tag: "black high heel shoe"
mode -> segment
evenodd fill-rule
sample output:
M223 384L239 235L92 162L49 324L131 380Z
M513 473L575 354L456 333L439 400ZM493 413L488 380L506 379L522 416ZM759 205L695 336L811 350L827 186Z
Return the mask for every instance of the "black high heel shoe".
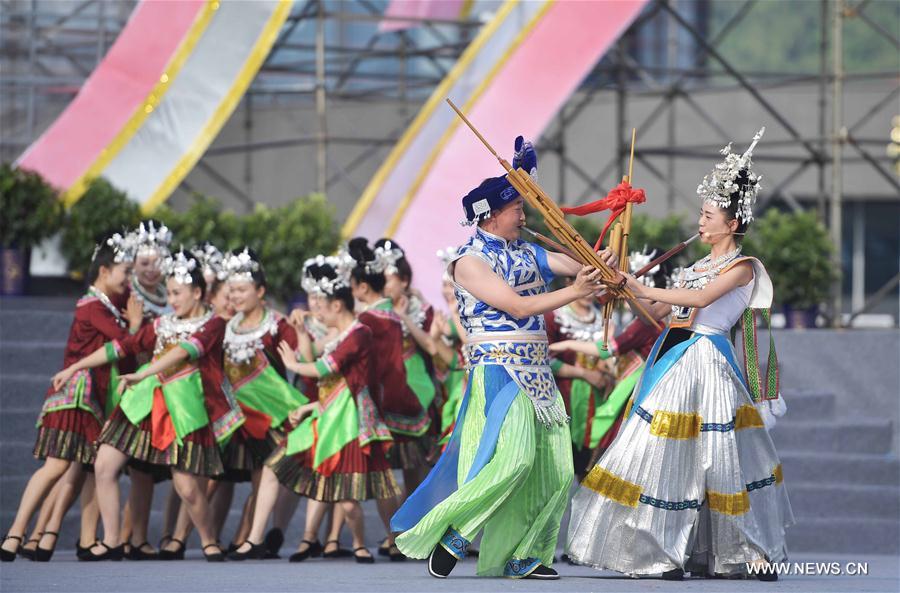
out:
M202 547L203 554L207 562L225 562L225 555L218 543L212 543ZM213 547L216 551L212 553L207 554L206 550Z
M100 554L95 554L92 548L82 557L78 560L89 562L108 561L121 561L124 556L124 545L120 545L112 548L103 542L99 541L93 546L95 547L100 546L106 550Z
M229 552L227 556L229 560L238 561L242 561L250 559L264 559L266 554L266 548L265 544L255 544L249 540L245 540L244 544ZM245 544L249 544L250 548L244 552L237 551Z
M368 550L365 546L364 546L353 549L353 555L356 562L362 564L375 564L375 559ZM366 556L361 556L356 553L361 551L365 551L370 554Z
M296 552L289 557L289 562L294 563L303 561L310 557L317 557L321 555L323 550L321 543L317 540L316 541L302 540L301 544L305 542L308 546L306 550Z
M56 544L58 540L58 533L56 532L45 531L41 537L42 538L49 535L54 537L54 541L53 546L49 549L42 548L38 544L34 554L34 561L39 562L49 562L53 555L55 550Z
M178 545L178 549L173 551L164 549L161 548L158 554L158 559L164 561L169 561L184 560L185 550L185 545L183 541L173 538L169 538L169 543L174 542Z
M22 544L23 538L19 536L6 535L0 543L1 544L8 540L16 540L18 543L16 550L12 551L2 550L4 549L0 548L0 561L5 562L12 562L15 560L18 550Z

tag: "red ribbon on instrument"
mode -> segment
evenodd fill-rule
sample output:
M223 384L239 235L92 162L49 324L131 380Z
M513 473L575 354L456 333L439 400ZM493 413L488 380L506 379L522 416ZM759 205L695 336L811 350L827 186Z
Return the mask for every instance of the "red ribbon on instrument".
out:
M577 207L565 207L560 209L565 213L580 216L611 209L612 213L604 226L594 249L599 250L606 232L611 225L626 208L627 203L639 204L646 201L644 189L633 189L628 182L623 181L609 192L606 197Z

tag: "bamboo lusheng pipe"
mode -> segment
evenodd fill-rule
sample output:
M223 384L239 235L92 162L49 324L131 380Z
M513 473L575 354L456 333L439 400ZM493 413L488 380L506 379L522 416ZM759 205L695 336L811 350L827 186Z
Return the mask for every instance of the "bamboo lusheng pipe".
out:
M687 248L690 243L700 237L699 232L684 241L678 244L650 262L633 274L635 278L640 278L644 276L654 268L681 253ZM614 295L607 293L598 299L601 304L605 304L613 299Z
M630 269L628 243L632 221L633 203L629 201L626 205L622 216L613 229L613 237L610 244L615 246L619 260L619 269L626 272ZM609 340L610 323L615 305L615 298L609 298L604 306L603 316L604 320L604 335L603 339L604 349ZM631 184L633 174L634 154L636 135L636 129L632 128L632 134L628 170L628 174L623 178L623 182Z
M501 164L507 172L507 179L516 191L533 207L541 212L550 230L560 242L578 256L574 259L600 270L602 280L609 290L630 301L638 312L657 328L662 329L626 286L627 279L616 270L610 268L584 239L564 218L564 214L539 185L522 169L513 169L511 165L497 153L453 102L447 97L447 102L457 114Z
M528 233L536 239L546 244L556 250L564 254L583 265L587 265L572 251L550 238L523 225L522 230Z

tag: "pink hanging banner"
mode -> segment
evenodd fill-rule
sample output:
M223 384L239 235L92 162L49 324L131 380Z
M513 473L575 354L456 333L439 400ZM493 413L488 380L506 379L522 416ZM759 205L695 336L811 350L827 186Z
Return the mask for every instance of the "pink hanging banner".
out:
M535 141L592 68L644 7L646 0L621 0L613 2L555 2L543 13L526 38L514 48L467 114L485 137L509 161L512 157L514 138L520 134ZM441 270L435 254L440 248L465 242L472 233L471 227L462 227L457 223L464 218L460 198L485 178L503 174L503 169L466 126L459 124L431 166L403 215L394 237L407 251L417 277L417 286L432 303L440 303ZM461 107L468 97L450 97Z
M106 55L65 110L51 125L18 159L17 166L38 172L57 188L65 190L82 176L121 131L137 109L141 107L164 72L167 65L205 4L205 0L173 0L165 1L142 0L135 8L126 25Z
M392 19L399 18L452 20L458 19L465 5L465 0L392 0L385 11L384 16L393 18L381 21L378 29L382 32L391 32L419 26L416 20L405 21Z

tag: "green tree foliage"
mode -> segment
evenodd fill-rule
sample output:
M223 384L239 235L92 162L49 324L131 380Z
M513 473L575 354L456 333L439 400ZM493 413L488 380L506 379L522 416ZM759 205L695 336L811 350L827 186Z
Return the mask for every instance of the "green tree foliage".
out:
M69 210L61 241L61 248L68 261L69 269L76 277L82 276L88 269L96 243L114 232L122 232L135 226L140 220L140 209L138 204L128 199L127 195L113 186L105 179L99 178L92 182L85 193Z
M55 190L37 173L14 168L7 163L0 167L0 223L0 244L6 248L13 247L29 249L57 232L62 224L64 210Z

